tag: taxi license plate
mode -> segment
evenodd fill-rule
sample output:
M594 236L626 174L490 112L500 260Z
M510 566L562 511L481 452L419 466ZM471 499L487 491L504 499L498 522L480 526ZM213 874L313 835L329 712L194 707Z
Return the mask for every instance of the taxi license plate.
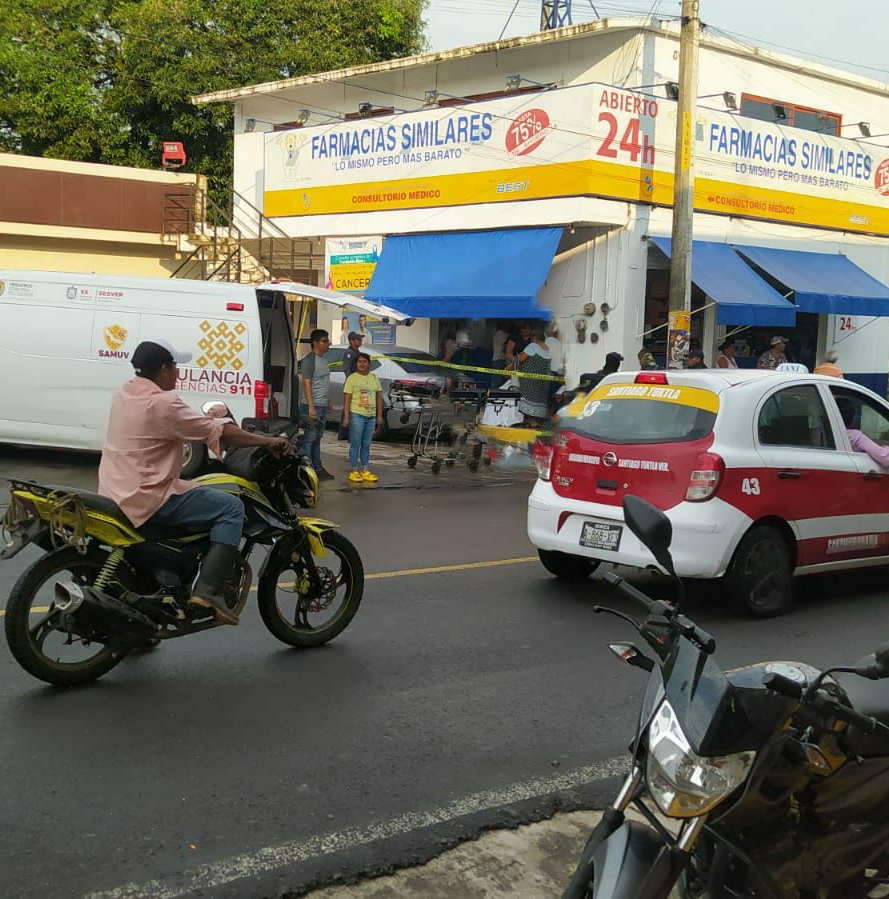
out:
M580 537L580 545L588 548L612 551L617 551L619 547L623 528L619 525L591 522L587 522L583 525Z

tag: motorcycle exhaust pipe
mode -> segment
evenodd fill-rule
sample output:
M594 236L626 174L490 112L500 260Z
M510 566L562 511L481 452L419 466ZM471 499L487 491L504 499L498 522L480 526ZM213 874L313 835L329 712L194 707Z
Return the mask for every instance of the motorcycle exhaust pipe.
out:
M60 611L67 614L71 614L81 607L85 599L84 593L80 586L72 582L65 584L57 582L54 587L54 605Z

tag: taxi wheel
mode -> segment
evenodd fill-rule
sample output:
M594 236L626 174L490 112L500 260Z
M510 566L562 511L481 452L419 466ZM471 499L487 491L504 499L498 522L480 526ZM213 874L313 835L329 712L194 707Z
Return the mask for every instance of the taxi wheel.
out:
M727 575L728 586L732 595L743 604L752 615L759 617L775 616L784 613L791 603L792 595L791 587L793 567L791 549L781 533L774 526L762 525L753 528L742 538L736 550Z
M581 580L589 576L600 564L599 560L595 560L584 557L576 556L556 551L537 550L540 560L544 567L549 573L562 580Z

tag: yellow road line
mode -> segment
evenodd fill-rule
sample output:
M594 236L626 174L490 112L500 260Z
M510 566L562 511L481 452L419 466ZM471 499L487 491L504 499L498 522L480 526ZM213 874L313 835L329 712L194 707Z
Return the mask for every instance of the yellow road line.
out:
M393 571L369 573L365 575L365 580L379 579L440 573L479 569L534 562L538 561L537 555L507 559L455 564L423 568L397 570ZM42 614L49 610L49 606L39 606L31 609L31 614ZM5 610L0 608L0 617L5 616ZM257 587L253 585L250 590L255 591Z
M406 569L395 571L370 573L365 575L366 580L449 572L494 567L539 561L537 556L528 556L508 559L456 564L424 568Z

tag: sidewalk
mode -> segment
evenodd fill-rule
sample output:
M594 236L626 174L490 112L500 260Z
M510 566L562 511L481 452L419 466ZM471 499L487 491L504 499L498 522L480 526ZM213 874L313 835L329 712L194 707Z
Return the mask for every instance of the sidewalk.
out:
M360 490L409 488L426 489L483 486L495 486L501 484L527 483L529 492L537 474L532 467L509 468L496 461L492 464L480 463L477 471L471 471L467 464L471 459L472 443L464 449L470 454L457 459L452 466L443 464L439 473L432 474L432 459L419 457L414 468L408 467L408 460L412 455L410 440L402 439L383 442L373 442L371 449L370 468L381 477L377 485L354 485L347 480L349 469L349 442L336 440L336 432L330 430L325 433L322 443L322 457L325 466L335 477L335 481L323 483L322 489ZM441 447L441 456L446 455L446 447Z
M573 872L590 832L602 816L600 811L579 811L558 814L547 820L509 830L493 830L443 853L425 864L364 881L354 885L330 886L305 894L312 899L451 899L456 896L462 899L552 899L560 896ZM669 899L679 899L679 890L672 890ZM631 811L627 817L640 819Z
M306 894L313 899L428 899L432 897L459 897L463 899L505 899L515 897L523 899L541 899L559 896L567 883L591 830L599 820L601 812L581 811L556 816L548 820L510 830L487 831L478 839L464 843L425 864L349 886L326 887Z

